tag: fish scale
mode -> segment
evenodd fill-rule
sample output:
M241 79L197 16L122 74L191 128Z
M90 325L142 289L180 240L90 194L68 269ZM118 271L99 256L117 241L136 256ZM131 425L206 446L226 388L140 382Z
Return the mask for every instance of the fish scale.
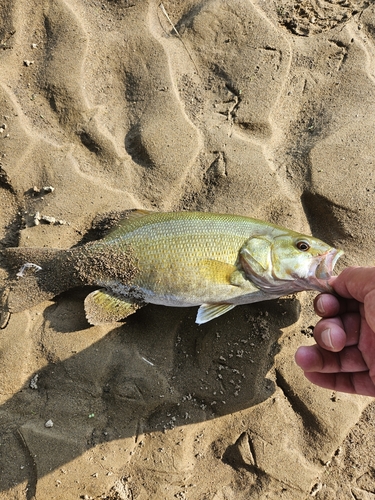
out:
M113 235L106 238L108 242L112 241L120 244L129 243L137 256L138 267L143 271L135 279L133 284L139 286L147 293L152 293L154 301L157 294L159 303L164 303L167 297L168 302L175 300L176 304L183 301L193 305L203 294L208 301L215 300L219 289L212 290L212 277L215 273L211 272L209 277L205 277L200 264L205 261L214 261L235 266L238 256L238 251L246 239L250 231L254 232L254 225L251 220L239 216L225 215L218 215L213 218L212 214L183 212L179 214L149 214L147 224L141 225L143 219L137 219L128 226L124 225ZM233 289L230 283L216 283L221 289L225 288L230 295L234 296L238 295L238 291ZM256 221L260 229L262 224ZM249 221L253 225L249 228ZM221 277L222 272L216 274Z

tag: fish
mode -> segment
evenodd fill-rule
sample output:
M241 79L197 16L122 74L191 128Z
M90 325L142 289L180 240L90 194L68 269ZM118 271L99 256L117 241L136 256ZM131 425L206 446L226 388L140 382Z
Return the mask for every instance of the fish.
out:
M21 312L74 287L89 286L96 288L83 300L86 317L91 326L121 321L148 303L174 307L199 306L195 322L200 325L220 316L237 306L276 298L305 290L332 292L329 282L336 262L343 252L312 236L308 236L271 223L240 215L199 212L152 212L144 210L129 211L100 239L67 249L11 247L4 250L6 259L13 269L21 267L5 288L1 296L2 325L6 324L11 314Z

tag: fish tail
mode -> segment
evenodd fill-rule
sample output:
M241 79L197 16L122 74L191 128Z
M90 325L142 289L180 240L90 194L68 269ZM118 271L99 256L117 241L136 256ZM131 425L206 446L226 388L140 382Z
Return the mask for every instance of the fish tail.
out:
M66 250L46 248L22 247L10 247L4 249L3 253L7 263L10 269L14 269L20 267L24 264L28 262L33 263L40 266L45 265L46 261L50 261L54 258L59 254L66 252Z
M80 284L73 271L73 264L70 258L71 252L66 250L45 248L29 248L18 247L4 249L4 256L10 271L9 281L2 295L0 302L0 306L3 314L23 311L55 296L72 287Z

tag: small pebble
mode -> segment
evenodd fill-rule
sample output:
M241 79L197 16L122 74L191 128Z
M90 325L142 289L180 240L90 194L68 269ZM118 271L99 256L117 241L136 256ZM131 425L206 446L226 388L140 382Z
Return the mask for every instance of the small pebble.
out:
M65 225L69 223L66 221L61 219L59 220L54 217L45 215L41 215L40 212L36 212L34 216L34 224L35 226L39 225L41 221L49 224L56 225Z
M23 62L25 66L29 67L30 65L34 64L34 61L26 60L23 61Z
M41 188L36 187L38 186L33 186L32 191L36 194L41 194L41 193L45 194L54 192L55 188L52 186L45 186ZM1 126L0 129L1 131Z
M40 219L46 222L51 224L55 224L56 222L56 218L49 216L42 215Z
M34 218L34 223L36 226L39 225L41 216L40 217L40 213L39 211L35 213Z
M316 496L323 487L323 484L319 482L315 484L310 492L310 495L314 497L315 496Z
M37 390L38 388L37 384L39 376L37 373L30 381L29 387L32 389Z
M53 426L53 422L51 419L49 420L45 423L45 427L48 428L52 428Z

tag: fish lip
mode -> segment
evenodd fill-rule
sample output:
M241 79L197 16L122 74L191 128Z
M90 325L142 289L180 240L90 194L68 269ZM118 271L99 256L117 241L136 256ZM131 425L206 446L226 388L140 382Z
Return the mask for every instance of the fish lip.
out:
M332 264L331 272L333 272L333 271L338 259L344 255L344 251L339 249L334 249L335 251L333 255Z
M320 256L319 260L314 272L314 276L317 282L317 290L324 292L332 292L333 290L328 281L332 276L333 271L338 259L345 253L341 250L333 248L324 254Z

